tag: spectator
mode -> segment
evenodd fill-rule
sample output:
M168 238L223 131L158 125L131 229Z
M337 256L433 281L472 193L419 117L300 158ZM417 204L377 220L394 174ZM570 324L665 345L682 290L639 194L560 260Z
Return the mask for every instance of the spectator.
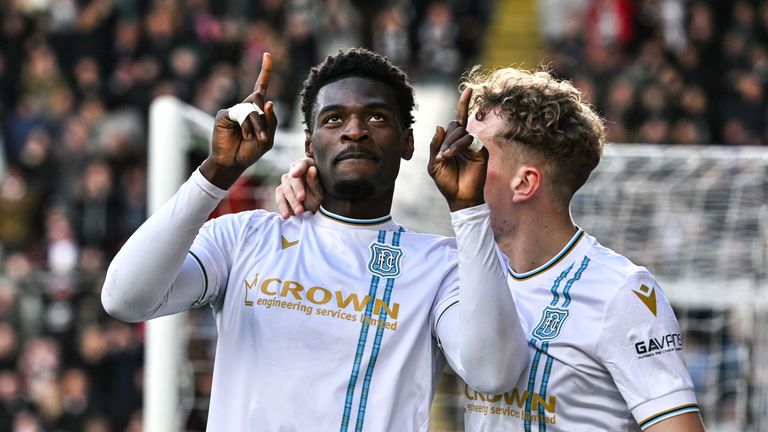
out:
M372 38L373 49L390 59L394 63L400 66L406 66L411 56L411 43L409 39L408 24L409 18L401 8L390 6L383 9L379 12L373 23L374 29Z
M453 22L452 10L449 4L436 0L429 5L424 22L420 24L419 33L419 42L420 48L419 53L420 67L425 74L436 76L454 76L462 65L459 56L457 41L458 34Z

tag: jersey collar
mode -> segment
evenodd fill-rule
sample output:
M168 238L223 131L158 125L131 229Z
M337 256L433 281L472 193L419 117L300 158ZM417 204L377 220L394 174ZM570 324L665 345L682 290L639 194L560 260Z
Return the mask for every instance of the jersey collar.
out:
M508 272L513 279L520 281L528 279L543 273L557 265L574 250L585 235L585 233L580 227L578 230L561 251L546 263L536 269L523 273L516 273L508 266Z
M330 212L321 206L315 216L315 218L321 225L337 229L344 228L356 228L380 230L384 230L399 229L399 225L394 222L391 215L387 215L382 217L371 219L359 219L346 217Z

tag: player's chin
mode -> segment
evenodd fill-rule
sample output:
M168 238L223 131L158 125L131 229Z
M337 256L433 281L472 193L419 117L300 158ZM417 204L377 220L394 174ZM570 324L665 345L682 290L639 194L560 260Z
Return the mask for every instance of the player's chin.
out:
M346 178L340 179L333 184L333 190L335 195L340 198L351 200L358 200L370 198L375 194L375 186L370 182L368 178L362 177L356 178Z
M382 169L381 163L379 161L371 159L346 159L335 164L334 169L336 178L342 181L347 181L368 180L379 177Z

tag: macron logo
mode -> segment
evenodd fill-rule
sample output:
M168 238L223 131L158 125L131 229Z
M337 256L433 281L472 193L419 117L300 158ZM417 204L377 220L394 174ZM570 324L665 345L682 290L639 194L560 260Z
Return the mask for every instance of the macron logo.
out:
M657 316L657 307L656 294L654 288L649 287L644 284L637 290L633 290L633 293L638 297L654 316Z
M299 240L289 241L283 236L281 234L281 244L282 250L284 250L293 246L294 246L299 243Z

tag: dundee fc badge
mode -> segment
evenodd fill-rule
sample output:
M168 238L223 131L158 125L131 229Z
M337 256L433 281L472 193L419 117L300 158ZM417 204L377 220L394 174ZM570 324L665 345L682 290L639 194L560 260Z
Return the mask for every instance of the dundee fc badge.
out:
M401 261L403 253L400 248L374 242L370 246L371 253L368 268L371 273L382 278L396 278L400 276L401 272Z
M569 310L548 306L543 311L541 320L537 326L533 331L533 336L542 341L547 341L555 339L559 336L562 328L569 315Z

